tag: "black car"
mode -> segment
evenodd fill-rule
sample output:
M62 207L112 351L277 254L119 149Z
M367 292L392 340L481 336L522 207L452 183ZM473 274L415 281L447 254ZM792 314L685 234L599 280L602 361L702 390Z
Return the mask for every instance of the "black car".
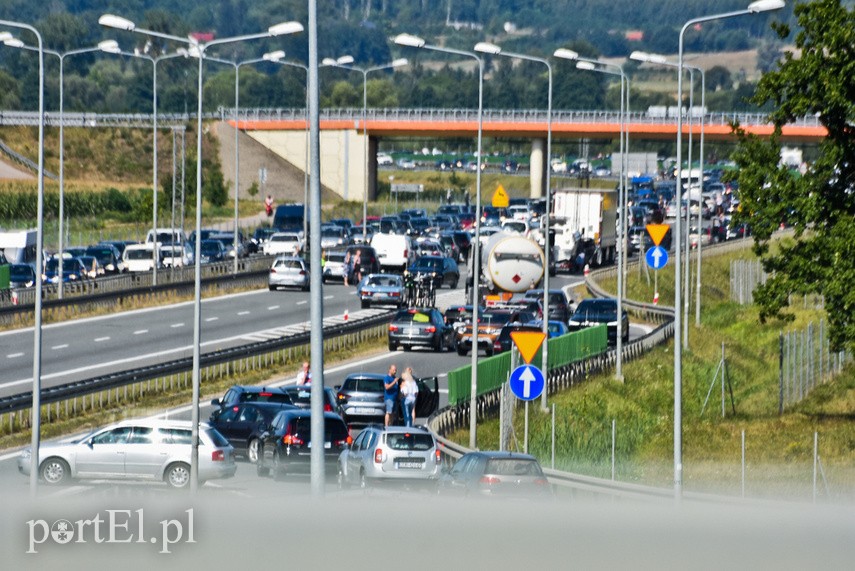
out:
M569 321L569 328L571 332L602 324L607 324L608 343L613 344L617 341L617 300L609 298L590 298L581 301ZM629 342L629 321L627 312L623 309L621 321L622 342Z
M312 443L311 438L311 411L302 409L280 411L274 418L270 426L260 437L257 470L258 476L266 476L272 473L273 478L279 478L289 473L310 473ZM317 444L323 448L326 473L337 474L338 459L341 452L349 446L352 441L349 431L343 419L335 413L324 412L324 442Z
M105 273L110 274L116 274L122 271L123 266L120 253L115 247L109 244L100 244L87 247L85 255L95 257L98 261L99 265L104 268Z
M284 404L293 404L289 395L281 388L270 388L266 387L234 385L227 390L222 399L213 399L210 404L220 407L221 409L245 402L268 402Z
M456 262L452 259L448 257L434 256L420 256L409 268L409 273L415 276L427 276L433 278L435 288L439 290L442 286L447 285L453 290L457 287L460 277L459 269Z
M34 270L29 264L10 264L10 288L28 288L34 286L36 282L36 275Z
M572 312L566 296L563 290L559 289L551 289L549 292L548 302L549 306L549 314L548 319L560 321L567 323ZM524 294L526 299L534 299L542 302L544 297L543 289L533 289L528 291Z
M513 341L510 334L515 331L543 332L541 327L514 322L505 325L494 342L493 353L495 354L507 351L510 351L513 345Z
M348 376L342 385L336 387L338 401L343 409L350 425L356 424L365 425L384 422L385 418L384 395L384 383L385 375L370 373L355 373ZM419 389L416 402L415 411L415 417L428 417L437 410L439 402L438 377L427 377L415 379ZM397 407L395 424L403 424L401 409Z
M139 243L139 242L131 240L106 240L98 243L100 244L107 244L113 246L118 251L120 259L124 252L125 248L129 245L135 245Z
M389 351L396 351L398 346L403 346L406 352L416 346L429 347L437 351L450 350L454 349L454 330L451 325L447 324L439 310L432 308L411 308L399 310L389 326L388 341Z
M311 385L292 385L283 388L290 398L294 406L304 409L311 409ZM323 387L323 410L326 412L333 412L340 415L347 423L347 418L338 400L335 392L332 388Z
M350 259L353 260L357 251L360 253L360 265L361 274L364 276L374 273L381 273L381 268L379 258L375 249L369 245L352 245L347 248L345 252L350 254Z
M293 410L298 407L285 403L267 402L245 402L218 409L211 414L209 421L211 425L227 438L237 454L245 456L249 462L256 463L258 458L258 449L259 439L269 426L277 413L283 410Z

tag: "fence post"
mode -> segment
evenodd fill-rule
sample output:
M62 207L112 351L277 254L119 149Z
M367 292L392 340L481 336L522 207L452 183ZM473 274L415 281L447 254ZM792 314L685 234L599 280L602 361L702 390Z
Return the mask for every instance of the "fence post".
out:
M816 503L817 499L817 479L818 457L818 432L815 431L814 436L813 461L813 503Z
M784 382L783 365L784 361L783 356L783 333L779 331L779 408L778 406L779 416L783 414L784 404Z
M616 421L617 420L613 419L611 429L611 480L614 481L615 479L615 465L616 445Z
M744 499L745 495L745 476L746 472L745 435L745 431L744 428L741 432L741 495Z

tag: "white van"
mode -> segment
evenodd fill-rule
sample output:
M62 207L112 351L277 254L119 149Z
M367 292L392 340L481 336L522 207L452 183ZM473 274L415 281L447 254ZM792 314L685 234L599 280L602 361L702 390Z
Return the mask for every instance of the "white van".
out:
M157 236L157 241L162 244L167 245L184 245L187 241L187 237L184 232L184 231L179 228L157 228L148 230L145 243L153 243L155 236Z
M413 243L410 237L406 235L389 234L379 233L373 236L371 240L371 245L376 251L382 272L391 270L403 272L416 260L416 251Z
M125 266L129 272L139 272L152 271L154 266L154 244L142 244L130 245L125 248L123 255ZM158 259L160 259L160 248L158 245Z

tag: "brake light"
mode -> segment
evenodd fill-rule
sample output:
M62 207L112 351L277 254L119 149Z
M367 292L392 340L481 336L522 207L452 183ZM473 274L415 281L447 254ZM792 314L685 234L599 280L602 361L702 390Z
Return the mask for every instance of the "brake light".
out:
M393 292L389 295L392 297L400 297L400 292Z
M271 266L270 272L271 274L275 274L276 272L275 268L272 268Z
M259 393L259 396L264 397L269 397L273 395L273 393L269 392L263 392ZM237 410L236 408L235 410Z
M301 270L299 275L306 275L306 272L303 270Z
M382 463L384 458L383 457L384 455L382 450L378 448L379 449L375 449L374 458L374 462L378 464Z
M479 483L487 485L496 485L502 482L497 476L483 476L479 479Z
M408 257L408 249L404 249L403 255L405 259L406 258Z
M539 485L548 486L549 484L548 480L545 478L536 478L533 483L537 485Z
M212 450L212 455L211 460L215 462L221 461L225 461L225 452L222 450L214 450L213 452Z
M390 324L389 327L389 331L392 332L397 332L399 328L395 325L394 324Z
M440 464L441 462L441 452L438 446L435 451L435 462L436 464Z
M305 444L304 440L294 435L287 434L284 435L282 440L284 445L301 445Z
M332 412L333 409L332 408L330 404L326 403L324 405L324 411L327 412Z
M494 350L498 350L501 351L501 343L497 341L495 341L493 346L494 348Z
M431 333L435 333L436 331L436 327L432 326L430 326L426 328L426 332Z

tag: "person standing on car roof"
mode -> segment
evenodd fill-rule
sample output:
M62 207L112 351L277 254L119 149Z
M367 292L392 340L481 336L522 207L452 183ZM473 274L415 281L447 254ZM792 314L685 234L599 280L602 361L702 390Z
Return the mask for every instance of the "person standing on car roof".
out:
M391 364L387 375L384 379L384 395L385 417L385 426L391 426L393 417L399 393L399 385L397 377L397 368L395 364Z

